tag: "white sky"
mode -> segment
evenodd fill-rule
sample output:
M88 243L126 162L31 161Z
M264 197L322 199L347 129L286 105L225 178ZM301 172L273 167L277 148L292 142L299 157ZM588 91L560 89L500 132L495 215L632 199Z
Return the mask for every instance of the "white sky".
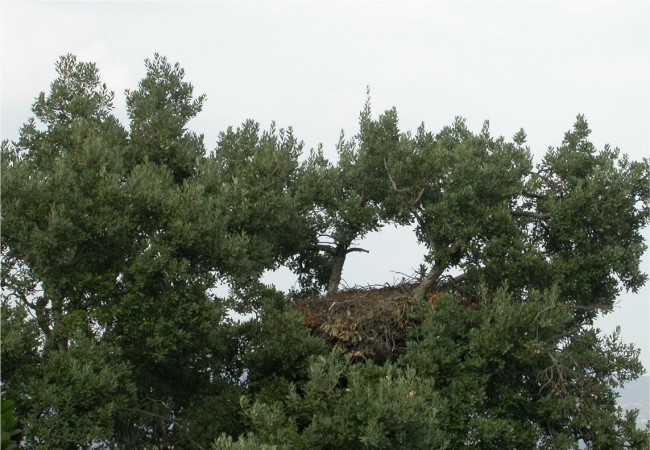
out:
M143 61L157 52L182 65L197 94L208 94L203 112L191 124L191 130L205 134L206 149L213 150L219 132L252 117L266 128L274 119L279 127L291 126L308 149L322 143L331 158L341 128L349 135L356 134L358 116L365 100L366 86L370 86L374 114L397 106L402 130L414 130L423 121L429 130L437 131L460 114L476 132L489 119L493 134L510 137L523 126L531 149L540 157L548 146L557 146L579 112L585 115L593 131L592 139L598 148L609 142L636 160L648 155L650 142L650 2L239 2L15 2L3 0L0 5L1 45L1 139L14 139L30 114L30 106L40 91L47 91L55 76L54 63L62 53L75 53L80 60L97 62L103 79L116 94L116 114L125 122L124 89L134 89L145 72ZM352 253L343 276L349 285L390 282L399 277L394 272L410 273L421 261L422 252L411 233L390 228L368 237L363 244L371 254ZM620 323L624 340L642 348L643 362L650 368L650 290L646 287L636 295L623 294L614 313L599 322L602 329L610 330ZM283 288L294 282L281 274L270 278ZM650 272L650 256L645 254L644 269Z

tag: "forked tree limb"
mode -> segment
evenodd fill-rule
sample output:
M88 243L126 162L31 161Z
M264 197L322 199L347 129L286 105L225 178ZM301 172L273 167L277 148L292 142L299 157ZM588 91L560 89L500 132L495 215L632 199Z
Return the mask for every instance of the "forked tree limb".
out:
M386 158L384 158L383 161L386 171L393 188L396 192L399 192L412 193L411 189L405 188L398 188L395 182L390 173L387 162Z

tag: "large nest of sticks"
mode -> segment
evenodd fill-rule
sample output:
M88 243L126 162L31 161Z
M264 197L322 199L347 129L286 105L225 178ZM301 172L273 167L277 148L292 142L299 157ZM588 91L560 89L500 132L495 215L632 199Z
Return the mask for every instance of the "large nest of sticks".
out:
M292 307L304 315L306 326L310 328L313 334L322 337L334 348L342 351L355 358L370 360L380 363L395 359L405 352L407 339L412 328L419 322L415 313L417 303L412 295L416 285L410 284L400 284L400 285L377 288L355 288L323 297L301 300Z

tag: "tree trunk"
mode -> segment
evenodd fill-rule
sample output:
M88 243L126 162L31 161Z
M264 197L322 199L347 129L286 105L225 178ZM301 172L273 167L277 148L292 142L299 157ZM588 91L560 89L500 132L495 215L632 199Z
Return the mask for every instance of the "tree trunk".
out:
M344 265L347 253L347 246L339 243L336 247L335 251L333 255L332 266L327 288L327 295L337 293L341 280L343 267Z
M50 343L51 339L51 320L48 308L48 298L44 295L36 300L35 305L36 306L35 311L37 324L40 330L44 337L44 342L46 347Z
M432 290L432 289L437 283L440 277L444 271L434 265L427 274L422 280L414 292L415 299L418 300L424 299L426 294Z
M442 265L438 262L436 262L427 274L422 280L417 288L415 289L414 294L416 300L423 300L426 294L432 291L434 287L439 288L439 279L448 267L447 265ZM452 255L461 250L462 245L460 241L455 241L453 244L444 250L447 255ZM435 255L439 246L435 244L435 242L431 241L430 245Z

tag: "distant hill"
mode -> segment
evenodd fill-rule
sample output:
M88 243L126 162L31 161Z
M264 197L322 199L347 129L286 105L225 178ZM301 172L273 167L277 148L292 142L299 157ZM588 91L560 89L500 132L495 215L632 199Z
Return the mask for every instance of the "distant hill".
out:
M643 428L650 419L650 376L643 376L638 379L625 385L623 389L617 390L620 394L618 401L619 405L626 409L639 409L638 425Z

